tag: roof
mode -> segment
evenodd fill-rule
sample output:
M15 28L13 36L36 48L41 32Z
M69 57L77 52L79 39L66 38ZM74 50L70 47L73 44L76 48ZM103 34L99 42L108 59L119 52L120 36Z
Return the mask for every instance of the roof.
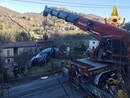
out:
M27 41L29 42L11 42L4 44L0 45L0 48L9 48L22 47L35 47L35 43L31 41Z
M37 42L28 41L24 42L11 42L4 44L0 45L0 48L13 48L26 47L35 47L37 43L38 46L43 46L44 44L44 46L48 44L53 44L55 42L51 41L39 41Z

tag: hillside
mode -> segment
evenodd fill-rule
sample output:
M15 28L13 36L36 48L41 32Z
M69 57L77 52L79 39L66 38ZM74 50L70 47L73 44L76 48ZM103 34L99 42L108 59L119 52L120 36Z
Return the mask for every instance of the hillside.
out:
M69 23L68 23L63 20L55 18L57 17L53 17L51 16L47 17L47 21L46 22L46 18L43 17L42 14L38 13L22 13L16 12L7 8L0 6L0 32L7 32L12 34L16 34L15 33L23 31L23 29L16 24L17 23L12 22L10 18L8 17L11 16L13 20L14 20L20 24L24 27L30 32L33 33L37 33L37 34L46 32L50 34L56 33L65 34L71 34L84 32L80 30L74 26ZM103 18L92 14L89 14L75 13L78 14L84 17L98 21L103 22ZM58 10L62 10L69 11L68 9L62 8L58 8ZM43 23L44 25L44 26L42 25Z

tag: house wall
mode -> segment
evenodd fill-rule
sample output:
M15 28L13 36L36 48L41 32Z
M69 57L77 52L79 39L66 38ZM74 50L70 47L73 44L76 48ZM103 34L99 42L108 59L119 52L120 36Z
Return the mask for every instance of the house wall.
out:
M14 61L13 59L14 53L14 49L12 48L3 48L5 49L1 49L1 56L3 56L6 63L10 63Z
M18 55L22 53L22 52L26 50L27 49L22 47L17 49L19 50L17 51L18 53Z
M89 43L89 49L93 50L94 49L99 45L99 41L97 40L90 40Z
M11 58L5 58L6 65L7 64L12 64L14 61L13 57L9 57Z
M14 49L12 48L8 48L6 49L2 49L1 52L2 56L5 57L10 57L14 56Z
M6 67L10 67L14 62L15 64L14 57L14 56L19 55L22 53L24 52L22 51L30 50L31 49L35 51L36 48L38 48L34 46L30 47L30 45L25 47L17 47L13 44L11 48L7 47L9 46L4 47L0 47L0 54L4 59L6 63ZM39 47L41 46L44 47L42 46L47 46L47 45L43 43L43 45L39 45ZM50 42L49 44L51 45ZM20 46L20 45L19 44L19 46Z
M2 50L1 48L0 55L3 56L6 63L13 63L14 61L14 56L15 56L14 52L14 48L3 48ZM17 56L18 55L25 51L30 49L34 47L20 47L22 48L18 48L16 52L17 52Z
M18 51L17 52L19 56L22 52L32 49L35 49L35 47L22 47L18 48Z

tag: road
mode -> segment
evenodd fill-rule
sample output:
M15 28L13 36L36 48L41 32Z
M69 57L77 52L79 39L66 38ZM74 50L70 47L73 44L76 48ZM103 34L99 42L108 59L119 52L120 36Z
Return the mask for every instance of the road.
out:
M18 86L12 87L9 88L9 93L7 89L4 90L4 98L84 98L85 95L86 97L86 93L69 85L69 83L68 83L66 78L61 76L53 76L55 77L51 77L47 79L44 79L40 80L42 79L37 80L27 83L23 84Z

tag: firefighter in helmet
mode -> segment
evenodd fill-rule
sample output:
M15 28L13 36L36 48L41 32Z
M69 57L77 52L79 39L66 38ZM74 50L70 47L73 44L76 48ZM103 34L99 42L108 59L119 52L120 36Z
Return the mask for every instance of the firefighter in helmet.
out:
M116 78L116 74L114 72L113 75L112 73L110 77L107 81L109 85L109 86L113 86L114 84L114 86L118 84L118 82Z
M117 92L117 98L129 98L128 95L128 93L124 86L120 86L120 87Z
M48 40L48 35L45 33L43 36L43 40L46 41Z
M105 59L110 60L111 60L112 52L112 43L110 39L107 39L105 45L104 49L105 51L104 50Z
M15 78L18 78L19 74L19 69L18 64L14 64L14 68L13 71Z

